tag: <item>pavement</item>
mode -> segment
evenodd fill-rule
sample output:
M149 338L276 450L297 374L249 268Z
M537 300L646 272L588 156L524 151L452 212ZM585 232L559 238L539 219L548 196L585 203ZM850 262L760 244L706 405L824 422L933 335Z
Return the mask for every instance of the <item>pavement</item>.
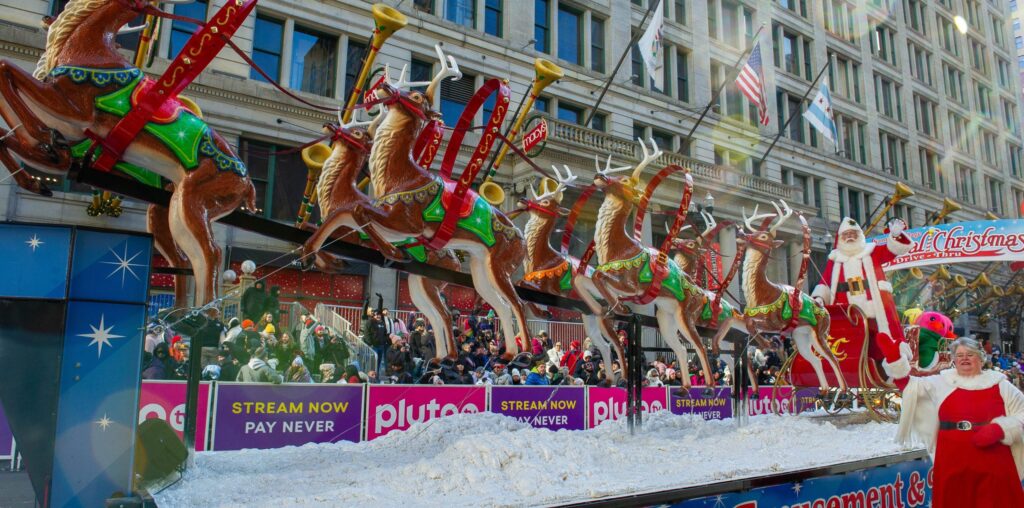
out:
M7 461L0 462L0 463L0 508L35 508L37 505L32 487L27 472L22 471L18 472L9 472Z

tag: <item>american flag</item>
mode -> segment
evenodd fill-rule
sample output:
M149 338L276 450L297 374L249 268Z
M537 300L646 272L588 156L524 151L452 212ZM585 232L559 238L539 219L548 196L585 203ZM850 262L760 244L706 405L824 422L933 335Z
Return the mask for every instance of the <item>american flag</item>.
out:
M769 125L769 118L765 96L763 90L763 78L761 54L759 44L757 44L751 53L750 56L738 75L735 83L739 89L751 102L757 106L759 116L759 120L762 125Z

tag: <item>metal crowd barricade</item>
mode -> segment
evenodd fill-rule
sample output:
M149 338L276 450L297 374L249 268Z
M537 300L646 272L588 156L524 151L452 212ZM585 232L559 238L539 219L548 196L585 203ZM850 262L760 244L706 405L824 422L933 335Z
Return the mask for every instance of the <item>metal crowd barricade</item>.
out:
M346 365L356 363L360 370L366 371L375 369L378 364L378 360L376 352L362 340L360 336L353 331L352 321L347 319L337 310L346 310L341 306L321 304L317 305L313 314L317 321L331 329L335 333L343 337L350 350L351 355ZM345 314L352 315L351 311ZM355 307L356 311L361 310ZM358 319L355 323L359 323Z

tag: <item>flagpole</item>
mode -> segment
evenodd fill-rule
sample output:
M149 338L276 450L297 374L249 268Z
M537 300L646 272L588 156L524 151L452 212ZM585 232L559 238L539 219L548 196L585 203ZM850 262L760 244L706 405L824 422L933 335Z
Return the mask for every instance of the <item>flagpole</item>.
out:
M784 124L777 133L771 144L755 166L756 167L760 167L773 149L779 139L793 119L793 115L790 115ZM829 60L828 64L821 69L801 99L801 104L805 101L815 87L825 71L829 69L831 65L831 60Z
M684 153L692 141L692 137L698 127L702 122L710 110L717 101L721 93L728 84L735 81L741 68L741 65L749 55L757 43L759 35L766 24L762 23L758 30L753 36L751 40L755 41L755 45L749 45L733 66L731 79L727 79L723 80L706 106L683 140L681 148Z
M642 29L644 24L655 9L659 7L664 0L659 0L658 2L649 6L642 19L638 28L641 28L632 37L626 49L620 57L615 67L604 84L596 102L593 105L591 110L583 124L585 128L589 126L610 86L613 80L624 62L625 58L629 55L635 45L643 33Z

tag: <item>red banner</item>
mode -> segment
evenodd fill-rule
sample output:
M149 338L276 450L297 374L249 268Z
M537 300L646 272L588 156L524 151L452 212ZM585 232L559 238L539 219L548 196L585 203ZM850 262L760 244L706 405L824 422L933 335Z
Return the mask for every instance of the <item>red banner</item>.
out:
M523 135L522 148L524 152L528 152L538 145L538 144L547 139L549 131L547 122L542 118L539 123Z

